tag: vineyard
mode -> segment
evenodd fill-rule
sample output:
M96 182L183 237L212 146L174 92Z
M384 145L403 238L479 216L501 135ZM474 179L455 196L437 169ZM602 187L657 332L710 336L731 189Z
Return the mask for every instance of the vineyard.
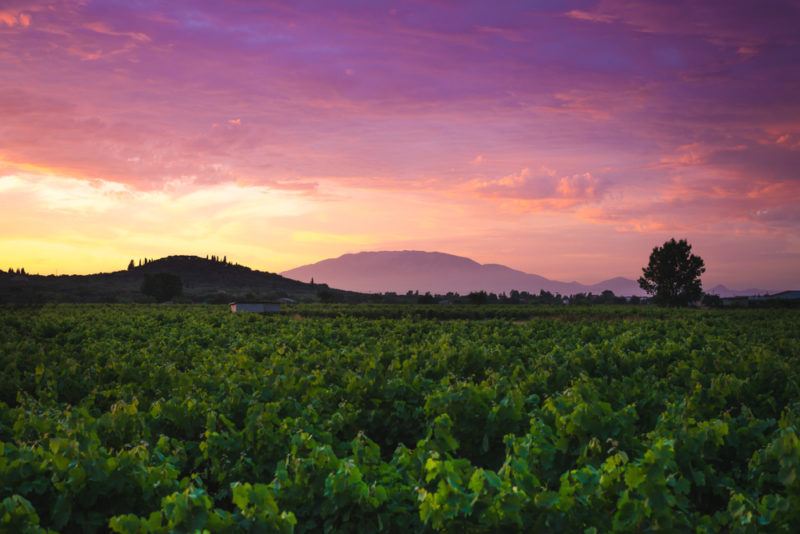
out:
M650 307L308 306L271 316L232 314L223 306L53 305L40 308L0 308L0 532L381 532L606 531L791 532L800 522L800 312L789 310L666 310Z

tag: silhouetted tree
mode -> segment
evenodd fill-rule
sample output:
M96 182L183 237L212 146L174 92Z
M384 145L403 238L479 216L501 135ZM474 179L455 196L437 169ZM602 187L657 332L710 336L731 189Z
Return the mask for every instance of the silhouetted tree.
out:
M468 301L473 304L485 304L488 300L488 294L484 291L479 291L477 292L472 292L467 295Z
M227 264L227 258L226 254L223 258L222 262L223 264Z
M164 302L181 295L183 287L182 281L179 276L169 273L158 273L154 274L146 274L141 287L141 293L154 297L157 302Z
M555 295L548 291L541 289L537 298L538 302L545 304L552 304L556 303L558 299L557 299Z
M615 294L610 290L604 290L598 298L598 302L604 304L613 304L616 300Z
M135 260L131 259L128 265L127 270L130 271L134 269L135 267L134 261Z
M669 306L685 306L700 299L702 292L701 276L705 271L704 261L698 256L691 253L692 248L685 239L677 241L673 238L660 247L655 247L651 253L648 265L643 268L643 276L638 279L639 286L653 297L653 301L657 304Z
M722 308L723 304L722 298L718 295L705 293L702 298L701 303L705 306L713 308Z
M310 285L313 285L311 286L315 285L315 282L313 276L310 281Z
M433 295L429 292L427 292L423 295L419 295L417 299L417 303L422 304L433 304L435 303L435 299Z
M583 293L577 293L570 296L570 303L573 304L581 304L585 303L588 299L588 298L587 294Z

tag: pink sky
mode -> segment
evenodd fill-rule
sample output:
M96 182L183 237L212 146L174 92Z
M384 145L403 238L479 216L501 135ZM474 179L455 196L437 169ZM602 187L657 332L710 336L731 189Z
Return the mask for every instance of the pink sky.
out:
M640 0L505 2L440 0L424 2L248 2L1 1L0 10L0 263L34 272L82 273L123 268L131 257L216 253L260 269L279 271L347 252L401 249L438 250L560 279L590 283L614 276L637 277L652 247L673 236L688 238L708 265L705 283L771 289L800 288L800 8L796 1L701 1L647 2Z

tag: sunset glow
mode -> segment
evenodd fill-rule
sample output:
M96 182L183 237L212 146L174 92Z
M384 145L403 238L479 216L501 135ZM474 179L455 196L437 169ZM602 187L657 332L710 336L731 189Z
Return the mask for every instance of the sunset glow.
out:
M217 254L256 268L277 272L351 251L412 249L448 252L557 279L591 283L615 276L637 277L652 247L673 236L689 239L708 267L704 284L796 290L800 285L800 13L798 2L610 0L566 2L286 2L10 1L0 1L0 268L19 267L38 273L84 273L123 269L130 258Z

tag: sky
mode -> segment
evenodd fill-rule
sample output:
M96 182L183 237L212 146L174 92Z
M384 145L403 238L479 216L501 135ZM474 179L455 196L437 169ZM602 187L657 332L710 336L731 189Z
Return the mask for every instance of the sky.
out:
M672 237L688 239L707 266L704 283L775 290L800 287L800 2L787 0L730 0L470 1L466 0L394 1L34 1L0 0L0 268L19 267L38 273L85 273L123 269L131 258L213 253L252 267L276 272L353 251L414 249L452 253L561 280L592 283L614 276L638 277L652 248Z

